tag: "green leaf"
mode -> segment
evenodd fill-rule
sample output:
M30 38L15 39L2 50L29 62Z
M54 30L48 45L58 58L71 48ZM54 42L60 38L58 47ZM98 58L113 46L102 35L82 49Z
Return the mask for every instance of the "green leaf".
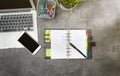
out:
M86 0L76 0L73 2L77 3L85 1Z

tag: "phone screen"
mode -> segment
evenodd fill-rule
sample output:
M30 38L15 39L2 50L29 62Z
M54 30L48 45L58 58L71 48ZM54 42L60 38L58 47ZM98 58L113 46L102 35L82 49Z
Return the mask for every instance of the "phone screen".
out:
M35 53L33 52L40 50L38 48L40 47L38 43L34 40L25 32L24 32L20 38L17 40L25 47L32 53Z

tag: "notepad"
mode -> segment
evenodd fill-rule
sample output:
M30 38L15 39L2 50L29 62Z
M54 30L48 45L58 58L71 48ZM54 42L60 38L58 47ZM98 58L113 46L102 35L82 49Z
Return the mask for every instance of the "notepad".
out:
M44 41L46 46L45 47L46 56L47 58L56 59L87 59L88 57L88 34L89 30L52 30L46 29L45 32Z

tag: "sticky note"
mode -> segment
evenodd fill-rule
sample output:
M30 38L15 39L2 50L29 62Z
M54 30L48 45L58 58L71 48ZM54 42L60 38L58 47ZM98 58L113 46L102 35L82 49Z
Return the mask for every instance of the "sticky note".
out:
M46 49L46 55L47 57L51 57L51 49Z
M51 42L51 40L45 40L45 42Z
M45 38L50 38L50 36L45 36Z
M88 47L88 42L86 42L86 47Z
M45 30L45 34L50 34L50 30Z

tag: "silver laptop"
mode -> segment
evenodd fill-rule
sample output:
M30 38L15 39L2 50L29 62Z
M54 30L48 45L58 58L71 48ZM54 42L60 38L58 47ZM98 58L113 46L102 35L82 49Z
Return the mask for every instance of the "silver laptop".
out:
M24 31L25 31L30 34L33 38L34 39L37 41L38 41L37 30L37 18L35 9L34 5L33 0L1 0L0 3L0 49L15 48L20 48L24 47L17 41L17 36L18 38L20 34Z

